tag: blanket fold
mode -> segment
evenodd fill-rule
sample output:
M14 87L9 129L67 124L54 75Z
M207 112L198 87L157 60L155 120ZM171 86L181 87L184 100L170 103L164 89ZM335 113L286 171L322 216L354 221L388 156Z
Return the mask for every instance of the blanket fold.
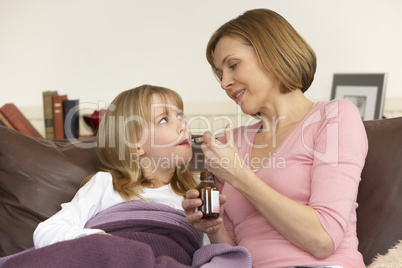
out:
M133 201L114 206L102 212L86 223L86 228L101 229L111 235L99 234L91 235L72 240L60 242L38 249L31 249L9 256L0 259L0 267L131 267L211 267L251 267L251 255L245 248L228 246L228 244L215 244L202 247L202 234L191 225L185 222L185 212L162 204L137 201Z

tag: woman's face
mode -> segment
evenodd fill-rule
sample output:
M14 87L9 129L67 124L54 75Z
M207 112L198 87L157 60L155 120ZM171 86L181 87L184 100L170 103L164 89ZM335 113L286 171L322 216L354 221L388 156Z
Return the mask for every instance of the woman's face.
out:
M280 84L279 80L265 73L261 68L256 54L253 47L237 36L223 36L218 42L214 51L214 60L218 76L221 80L221 87L225 90L227 95L239 105L244 113L252 115L262 111L266 105L273 101L274 95L280 93Z
M144 128L140 141L140 146L143 152L142 157L148 160L146 163L150 164L155 169L171 169L186 163L191 159L192 153L192 149L189 143L191 136L191 131L184 119L182 111L178 108L176 104L172 99L168 98L165 104L159 94L153 94L150 106L150 114L151 119L148 125L148 127Z

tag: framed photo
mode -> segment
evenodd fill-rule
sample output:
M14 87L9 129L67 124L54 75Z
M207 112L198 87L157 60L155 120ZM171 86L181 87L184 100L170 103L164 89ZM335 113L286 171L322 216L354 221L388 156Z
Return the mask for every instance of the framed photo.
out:
M336 98L349 100L356 105L360 112L362 120L369 120L380 119L382 118L384 101L385 91L386 87L387 73L380 73L376 74L334 74L331 97L331 100Z

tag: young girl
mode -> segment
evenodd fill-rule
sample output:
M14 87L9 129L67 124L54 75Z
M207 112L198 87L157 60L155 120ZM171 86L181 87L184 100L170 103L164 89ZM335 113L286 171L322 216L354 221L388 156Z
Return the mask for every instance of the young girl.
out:
M182 210L182 201L186 191L195 187L196 182L185 165L191 159L192 149L189 143L191 132L183 117L183 103L181 97L175 92L166 88L148 85L143 85L136 88L122 92L113 101L104 116L99 130L97 134L97 154L106 169L85 179L82 186L71 201L62 205L62 209L53 216L38 225L34 233L34 244L36 249L62 241L69 240L98 233L106 233L100 229L92 229L83 227L89 220L104 210L120 203L134 200L161 203Z

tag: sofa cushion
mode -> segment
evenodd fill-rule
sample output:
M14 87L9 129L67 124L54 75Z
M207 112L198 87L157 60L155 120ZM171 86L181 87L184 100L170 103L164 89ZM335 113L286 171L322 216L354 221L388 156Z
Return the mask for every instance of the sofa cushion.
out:
M363 254L366 265L370 263L377 253L384 254L400 240L402 239L402 117L390 119L367 121L364 122L368 138L369 149L364 168L362 172L362 180L360 184L357 202L359 206L357 210L357 235L359 239L359 251Z
M101 166L94 149L94 138L86 139L75 145L66 140L49 140L37 138L31 138L9 128L0 127L0 250L0 256L5 256L29 248L33 246L32 234L38 223L60 210L60 204L70 201L79 187L80 182L87 176L97 171ZM90 148L80 148L84 146Z

